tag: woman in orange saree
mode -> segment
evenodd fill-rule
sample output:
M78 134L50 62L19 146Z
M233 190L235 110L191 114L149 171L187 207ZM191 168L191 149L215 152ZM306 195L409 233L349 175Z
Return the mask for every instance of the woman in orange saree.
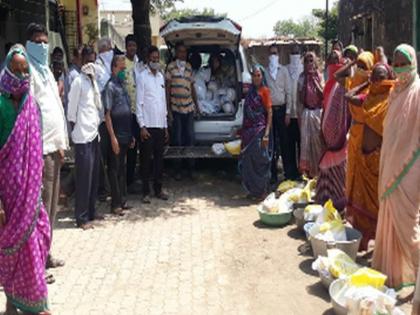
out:
M415 283L419 265L420 243L420 149L420 80L417 74L417 62L415 50L411 46L403 44L397 47L394 56L394 70L397 75L397 83L390 97L388 110L384 123L384 128L379 175L379 198L380 206L372 266L388 276L387 285L398 289Z
M360 117L363 122L362 129L361 145L358 152L357 163L353 168L352 180L350 188L351 194L351 198L348 202L346 216L353 226L361 232L363 236L361 246L362 249L367 250L369 240L375 239L377 220L379 208L378 189L379 161L383 130L383 123L388 107L388 99L394 84L392 71L386 64L376 64L373 69L369 87L369 94L355 95L350 98L353 106L359 106L362 111Z

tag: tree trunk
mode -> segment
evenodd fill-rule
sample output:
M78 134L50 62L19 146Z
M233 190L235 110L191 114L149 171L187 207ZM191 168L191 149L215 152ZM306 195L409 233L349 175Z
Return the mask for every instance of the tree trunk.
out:
M151 46L151 36L150 13L150 0L131 0L132 8L132 13L134 33L137 39L138 48L138 55L141 60L145 60L146 54L147 49Z

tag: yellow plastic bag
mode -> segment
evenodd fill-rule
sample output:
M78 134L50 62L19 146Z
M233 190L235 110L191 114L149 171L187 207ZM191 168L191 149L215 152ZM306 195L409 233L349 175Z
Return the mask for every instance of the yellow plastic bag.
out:
M377 289L382 289L384 286L387 279L387 276L377 271L370 268L365 267L360 269L356 272L350 276L350 282L353 286L360 287L367 286L371 286Z
M278 192L284 193L289 190L294 188L298 187L299 183L295 181L290 180L286 180L282 182L281 182L277 189Z
M224 144L226 151L230 154L234 156L236 156L240 154L241 150L241 140L233 140L235 141L228 142Z
M358 264L351 259L346 253L339 249L331 249L327 251L328 255L329 265L329 270L332 276L336 278L348 277L353 274L361 268Z
M327 201L324 206L324 210L322 214L318 217L319 221L319 223L329 222L338 221L342 221L342 219L340 215L336 209L334 208L332 200L331 199Z

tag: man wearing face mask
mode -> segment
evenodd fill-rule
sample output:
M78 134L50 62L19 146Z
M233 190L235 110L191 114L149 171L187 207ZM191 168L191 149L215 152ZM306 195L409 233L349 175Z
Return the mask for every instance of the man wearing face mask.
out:
M303 64L298 45L295 44L290 55L290 62L288 66L288 69L291 81L291 100L287 103L285 123L287 128L287 140L289 151L289 157L291 177L292 179L296 179L300 177L297 161L299 160L300 142L300 132L298 120L298 82L300 74L303 72Z
M49 67L48 58L49 54L48 33L44 26L36 23L30 23L27 28L27 36L26 49L30 63L31 73L31 89L35 99L41 111L44 164L43 173L43 186L42 199L49 215L51 227L51 232L55 221L55 217L58 210L58 205L60 186L60 171L61 167L64 162L64 152L68 147L68 140L66 122L63 108L56 81ZM47 261L47 267L52 268L64 266L64 261L52 258L49 254Z
M194 112L196 112L197 99L194 87L194 83L192 67L187 61L187 47L182 43L177 43L175 48L176 56L176 60L172 62L168 65L166 73L167 95L168 107L173 115L173 146L194 146ZM181 161L176 161L176 167L175 180L181 180L182 176L181 172L182 168ZM192 173L194 166L194 160L188 158L187 176L192 178Z
M75 146L75 175L76 173L75 212L76 222L78 227L84 230L93 228L91 221L97 219L95 206L98 188L100 151L98 129L103 117L103 111L100 93L96 80L95 53L92 48L87 47L82 50L82 66L80 75L74 79L70 89L68 109L68 119L72 126L72 139Z
M106 125L110 140L108 147L108 173L111 189L111 213L117 215L122 215L124 210L129 209L126 202L127 195L126 172L126 157L129 146L133 146L135 142L132 136L132 115L129 95L124 85L126 68L124 55L115 55L111 63L112 73L111 78L105 87L103 98L106 112L105 119Z
M269 63L267 71L267 84L271 93L273 105L273 129L275 149L274 150L274 157L272 161L272 181L277 183L278 179L278 170L277 168L279 156L281 155L286 179L293 179L297 176L292 173L292 167L290 159L290 149L287 142L288 137L287 132L287 127L285 123L286 115L286 109L291 101L291 92L290 77L287 68L279 63L279 55L277 46L273 44L269 49Z
M160 71L159 56L159 51L157 47L152 46L149 50L148 55L149 64L146 70L142 72L139 78L137 86L137 107L136 111L138 124L141 126L141 141L140 145L141 151L141 173L143 185L143 203L150 203L149 194L150 196L150 179L152 169L153 171L153 185L155 197L162 200L167 200L168 196L162 191L164 145L168 140L167 108L165 86L165 79Z

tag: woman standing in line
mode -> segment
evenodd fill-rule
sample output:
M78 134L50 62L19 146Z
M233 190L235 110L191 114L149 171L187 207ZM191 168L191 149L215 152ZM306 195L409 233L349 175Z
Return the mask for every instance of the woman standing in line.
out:
M28 61L24 48L20 45L15 45L10 51L6 59L6 65L0 75L0 251L0 284L3 288L7 298L6 315L18 315L17 308L27 314L49 315L47 299L48 294L45 273L46 258L50 247L50 224L41 199L42 173L43 163L40 112L30 92L30 79Z

